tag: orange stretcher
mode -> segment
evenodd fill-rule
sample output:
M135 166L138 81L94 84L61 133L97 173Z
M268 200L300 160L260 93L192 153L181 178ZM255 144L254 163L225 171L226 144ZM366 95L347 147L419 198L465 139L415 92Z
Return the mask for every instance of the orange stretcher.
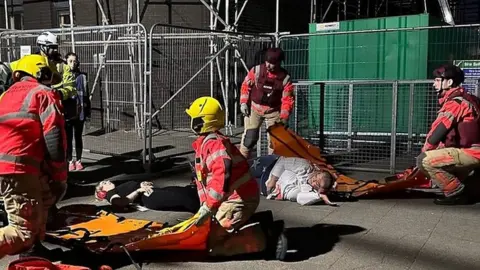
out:
M71 248L78 247L99 254L106 252L111 253L163 250L190 250L194 251L202 250L206 250L207 240L210 229L210 220L201 226L197 227L194 223L197 217L196 215L173 226L163 223L154 222L146 220L125 218L102 210L97 213L93 214L81 210L82 207L77 205L73 211L67 207L60 209L57 215L57 219L65 221L59 229L47 232L46 237L47 241Z
M306 159L331 173L336 180L337 186L334 192L341 196L350 197L357 197L381 193L395 192L409 188L413 188L421 186L429 185L430 181L422 172L415 168L406 169L403 173L398 174L379 180L362 181L351 178L336 171L334 167L327 163L326 159L322 157L321 149L311 144L288 128L281 124L275 124L267 130L270 136L273 150L276 155L288 157L297 157Z

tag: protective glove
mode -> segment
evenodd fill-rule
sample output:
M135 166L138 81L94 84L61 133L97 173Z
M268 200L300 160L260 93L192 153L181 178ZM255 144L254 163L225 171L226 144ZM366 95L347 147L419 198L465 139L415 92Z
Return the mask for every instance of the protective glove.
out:
M247 105L248 104L243 103L243 105L242 103L240 109L243 115L247 117L250 115L250 111Z
M198 217L195 223L196 226L200 226L204 224L213 214L212 210L204 204L203 203L198 212L197 211Z

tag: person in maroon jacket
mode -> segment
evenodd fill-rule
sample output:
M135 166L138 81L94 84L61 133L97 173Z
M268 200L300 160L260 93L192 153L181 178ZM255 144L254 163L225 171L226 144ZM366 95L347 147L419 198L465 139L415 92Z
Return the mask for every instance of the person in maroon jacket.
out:
M427 135L421 154L417 159L417 167L433 180L442 190L445 197L434 200L435 204L448 205L469 203L469 199L464 191L465 187L464 179L476 169L480 167L480 99L466 92L461 85L464 80L464 73L459 67L452 65L446 65L434 70L434 87L438 96L441 107L437 117Z

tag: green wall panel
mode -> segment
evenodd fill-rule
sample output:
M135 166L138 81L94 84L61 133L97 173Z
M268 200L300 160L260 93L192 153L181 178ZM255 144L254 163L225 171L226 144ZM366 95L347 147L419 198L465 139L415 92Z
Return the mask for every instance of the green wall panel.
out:
M429 39L429 32L425 31L398 31L328 34L309 38L308 73L308 79L324 81L341 80L404 80L423 79L427 78L427 74ZM391 126L392 84L373 85L354 85L353 110L353 131L362 132L390 132ZM357 31L419 27L429 25L429 15L420 15L368 19L340 22L340 29L336 32ZM325 127L326 131L347 131L347 120L340 117L345 117L345 112L348 108L348 85L329 85L326 90ZM397 131L406 133L408 124L408 107L409 85L399 85ZM416 108L414 122L421 126L426 125L425 120L426 108L420 106ZM416 87L415 103L426 102L426 87ZM318 113L320 104L313 101L309 106L311 114ZM318 121L309 121L310 128L316 128ZM310 33L316 32L316 24L310 24ZM318 90L310 92L311 96L319 96ZM311 118L318 119L318 115Z

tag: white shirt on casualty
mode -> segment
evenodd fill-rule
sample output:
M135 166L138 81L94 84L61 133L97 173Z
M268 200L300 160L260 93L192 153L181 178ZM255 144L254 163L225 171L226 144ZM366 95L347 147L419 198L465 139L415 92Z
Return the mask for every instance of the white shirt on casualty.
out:
M280 187L280 191L284 200L294 201L302 205L310 205L322 200L319 196L308 183L308 178L314 169L308 160L302 158L284 157L279 157L270 174L279 178L277 183Z

